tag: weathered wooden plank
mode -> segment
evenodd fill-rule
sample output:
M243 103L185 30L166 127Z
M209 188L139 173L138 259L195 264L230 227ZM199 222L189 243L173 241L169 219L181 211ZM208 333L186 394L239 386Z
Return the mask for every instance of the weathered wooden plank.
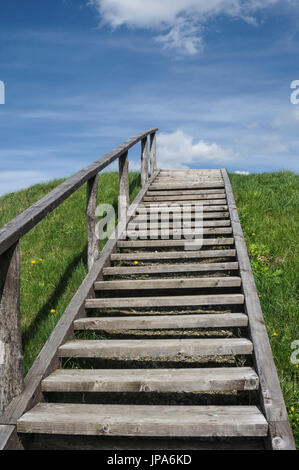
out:
M185 246L186 243L193 242L195 243L196 239L192 240L186 240L125 240L117 242L117 248L159 248L176 247L180 247ZM234 238L224 238L221 237L217 238L198 239L203 246L210 246L234 245Z
M213 295L201 295L179 296L148 297L110 298L103 298L87 299L85 302L85 307L89 309L94 308L115 308L138 307L169 307L209 305L219 305L244 304L244 296L241 294L215 294Z
M267 436L268 426L264 417L256 406L179 406L147 405L115 405L57 404L45 403L37 406L20 419L17 426L18 432L24 433L71 434L96 435L159 436Z
M0 425L0 451L5 450L24 450L23 446L18 437L15 425Z
M227 249L223 250L218 250L217 250L185 251L146 252L122 253L115 253L111 254L111 261L136 261L154 260L152 261L167 260L184 259L188 260L191 259L214 258L218 258L233 257L236 255L236 251ZM175 265L172 265L171 268L175 270ZM196 269L200 269L199 265ZM136 265L135 269L138 267Z
M226 170L223 168L222 173L225 184L229 205L230 215L235 238L235 242L240 268L240 273L242 280L242 287L246 301L245 302L245 307L249 320L249 328L250 336L254 345L254 354L257 370L260 380L261 393L260 394L261 404L268 422L277 423L277 429L274 424L270 429L270 447L275 448L276 437L279 437L280 446L290 449L295 449L295 444L291 428L288 422L288 417L275 365L269 340L257 292L244 238L230 182ZM276 431L279 427L279 422L284 423L282 436L276 436Z
M195 225L195 220L186 222L182 221L178 223L171 222L167 221L154 222L150 220L145 222L130 222L127 227L128 230L134 230L139 229L137 230L160 229L165 229L170 228L168 229L189 228L194 228L199 225L199 221L197 220ZM201 224L203 228L216 227L230 227L230 220L208 220L206 221L201 219Z
M186 201L184 200L191 201L189 200L196 201L206 200L221 199L225 199L225 195L222 193L218 193L214 194L194 194L178 195L146 196L142 200L147 202L170 201Z
M166 221L156 222L150 220L145 222L130 222L127 227L128 231L133 230L148 230L159 229L157 230L166 229L193 228L198 227L200 221L191 221L185 222L183 221L178 223ZM205 221L201 219L201 224L203 228L218 227L230 227L230 220L209 220Z
M149 190L146 194L146 197L151 196L176 196L183 195L181 196L192 195L199 195L220 194L225 194L225 189L212 189L198 190L194 189L188 190L189 189L183 190L170 190L172 191L163 190L159 191L155 190L150 190L150 187Z
M85 312L84 303L86 298L92 296L94 292L94 282L98 279L103 267L107 265L112 251L116 248L117 234L121 235L121 229L116 228L115 234L113 233L103 249L101 254L101 258L97 260L77 291L41 351L25 378L23 392L14 399L12 401L1 418L1 424L15 424L18 418L31 407L35 405L41 398L40 383L43 378L60 365L57 356L57 348L71 336L73 335L73 321L78 318L85 316ZM156 175L154 174L137 196L130 207L128 213L128 222L134 213L134 206L139 203L146 191L149 185Z
M94 284L95 290L116 290L155 289L174 289L197 288L237 287L241 285L241 279L237 276L230 276L228 277L214 277L173 279L165 278L167 279L147 280L133 280L99 281Z
M189 197L185 200L181 200L181 198L177 201L167 200L159 202L146 202L141 202L140 207L165 207L170 206L170 204L173 206L182 207L191 205L200 207L207 206L212 205L210 206L221 205L226 205L226 200L225 195L223 198L215 199L211 198L209 199L195 200L190 197ZM146 199L144 198L143 197L143 201Z
M189 236L202 235L204 236L209 235L217 235L232 234L232 227L212 227L207 228L195 227L191 228L183 227L177 227L173 228L165 227L161 229L154 229L153 227L149 227L147 230L143 230L140 226L136 229L132 229L128 228L126 232L126 236L133 239L142 238L158 239L159 238L166 239L171 237L179 239L185 238Z
M244 390L257 390L259 382L258 377L253 369L249 367L238 367L234 368L203 368L181 369L126 369L125 374L123 369L105 369L92 370L76 369L60 369L54 372L42 382L42 390L46 392L196 392L219 391Z
M72 176L41 199L0 229L0 255L15 243L26 233L74 192L87 181L94 176L127 151L144 137L158 130L155 128L140 133L128 140L93 163L84 168Z
M24 384L24 377L22 344L21 335L20 294L20 252L19 243L17 243L8 249L4 254L0 255L0 358L0 414L2 414L6 407L14 397L22 392Z
M86 204L87 231L88 233L88 270L90 270L95 261L99 256L99 241L96 235L96 227L97 221L96 212L98 192L98 175L96 175L87 181Z
M169 216L168 220L172 222L179 222L183 223L189 221L201 220L205 221L211 219L221 219L229 217L229 212L209 212L203 211L203 214L195 214L194 211L191 211L191 216L185 217L184 219L184 215L177 211L179 213L175 213L169 212ZM150 222L152 220L166 223L164 217L168 214L162 214L156 211L155 212L154 216L151 217L150 211L143 211L145 212L132 218L132 223L141 223L146 221Z
M227 205L201 205L192 203L190 204L180 204L162 205L156 206L158 205L145 206L141 204L136 208L136 213L142 214L159 212L164 213L173 213L175 214L177 213L184 214L184 208L187 214L191 210L191 214L192 213L196 212L198 217L200 211L207 212L220 212L229 210ZM203 217L206 217L205 213ZM191 204L191 209L189 208Z
M203 328L221 328L246 327L248 324L248 318L246 314L238 313L230 313L226 314L210 314L176 315L160 315L124 317L109 317L105 318L99 317L90 317L79 319L74 322L74 329L77 330L142 330L184 329Z
M148 178L148 143L147 136L141 140L141 186L143 187L146 182Z
M142 266L124 267L108 267L103 269L103 276L130 275L134 275L144 274L151 275L173 273L173 274L193 272L199 272L227 271L231 271L238 270L238 262L231 262L229 263L202 263L186 264L188 263L180 264L170 264L161 265L157 264L153 266L149 265Z
M70 341L59 347L58 351L59 357L105 358L140 358L176 357L211 356L242 355L250 355L252 352L252 343L248 339L242 338L227 338L223 339L159 339L125 340L121 339L115 340L76 340Z
M119 159L119 190L120 212L119 219L126 219L127 215L127 211L130 203L129 186L129 169L128 152L125 152Z
M220 188L225 187L223 181L206 181L208 180L196 182L191 181L173 182L162 182L164 181L157 182L156 181L149 187L149 191L162 190L167 190L190 189L199 189Z
M151 175L155 172L157 167L156 158L156 133L152 133L151 135L150 133L150 173Z

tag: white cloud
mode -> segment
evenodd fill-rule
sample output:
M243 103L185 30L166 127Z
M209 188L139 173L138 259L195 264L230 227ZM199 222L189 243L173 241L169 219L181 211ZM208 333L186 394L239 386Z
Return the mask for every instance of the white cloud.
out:
M158 157L158 166L161 168L185 168L191 166L201 166L207 162L214 164L217 164L227 162L234 160L237 156L231 149L225 149L214 143L209 143L202 140L195 142L193 138L189 135L180 130L168 134L164 133L159 133L157 137Z
M178 0L90 0L88 3L96 7L102 22L109 25L113 28L124 26L135 28L140 28L153 29L160 32L156 39L168 48L175 48L186 54L195 54L198 50L202 48L202 25L209 19L221 14L235 18L239 18L251 24L258 24L254 15L260 10L264 9L282 0Z
M242 175L249 175L250 173L246 171L239 171L238 170L234 171L235 174Z

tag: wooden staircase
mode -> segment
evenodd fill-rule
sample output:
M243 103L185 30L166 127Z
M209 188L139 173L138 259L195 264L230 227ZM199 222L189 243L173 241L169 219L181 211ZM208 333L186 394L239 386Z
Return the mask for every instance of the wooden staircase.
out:
M126 237L119 236L103 256L102 262L97 261L93 267L95 280L81 293L82 307L79 315L74 316L70 332L55 350L55 367L47 368L40 381L39 399L24 408L15 421L18 438L26 449L260 449L268 448L277 449L294 448L293 441L245 246L226 170L157 170L147 184L137 205L128 217ZM186 250L186 236L193 235L202 221L203 246ZM181 208L192 203L190 222L181 218ZM166 205L175 204L168 225L163 216ZM156 216L149 229L149 207ZM194 204L199 204L203 209L199 218Z

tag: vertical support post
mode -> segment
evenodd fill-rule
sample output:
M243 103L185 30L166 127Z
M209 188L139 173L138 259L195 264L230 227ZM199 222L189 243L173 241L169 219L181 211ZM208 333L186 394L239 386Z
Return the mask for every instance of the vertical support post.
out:
M119 157L119 214L119 218L126 220L127 214L128 209L130 201L129 194L129 169L128 154L128 150L124 154Z
M89 272L95 261L99 256L99 241L96 235L96 226L97 222L96 213L98 190L98 175L96 175L87 181L87 185L86 208L87 226L88 238L88 270Z
M154 131L154 133L150 135L150 169L151 177L155 171L157 167L156 160L156 134Z
M141 140L141 186L143 187L145 184L148 178L148 145L147 136Z
M0 257L0 414L2 414L5 408L15 396L19 395L23 391L24 383L24 371L21 332L20 307L20 254L19 241L4 253Z

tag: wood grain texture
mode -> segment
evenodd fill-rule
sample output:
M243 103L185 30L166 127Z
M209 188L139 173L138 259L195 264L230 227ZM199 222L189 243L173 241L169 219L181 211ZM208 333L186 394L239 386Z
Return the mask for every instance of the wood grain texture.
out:
M157 289L185 289L208 288L238 287L241 285L241 278L237 276L230 276L226 277L210 277L198 278L176 279L162 279L162 278L154 280L128 280L106 281L99 281L94 284L95 290L113 290L116 294L118 290Z
M202 368L182 369L126 369L125 374L123 369L93 369L89 370L81 369L72 370L60 369L54 372L42 382L42 390L46 392L193 392L216 391L247 390L256 390L259 384L258 377L254 370L249 367L237 367L235 368Z
M117 248L158 248L185 247L190 242L194 242L197 240L183 240L178 240L126 240L117 242ZM234 245L234 238L225 238L221 237L217 238L197 239L202 246L211 246ZM194 248L196 250L196 243Z
M99 241L96 235L96 229L97 219L96 214L98 191L98 175L96 175L87 181L86 207L87 228L88 238L88 269L89 271L96 260L99 256Z
M151 175L155 172L157 167L156 154L156 133L152 133L150 136L150 173Z
M58 351L59 357L88 358L136 358L140 359L145 358L157 358L165 357L170 358L177 357L210 356L243 355L250 355L253 349L252 342L244 338L227 338L223 339L161 339L125 340L121 339L115 340L74 340L66 343L59 347Z
M0 392L0 414L2 414L7 406L13 398L21 393L23 389L24 383L23 353L22 349L21 330L20 295L20 252L19 243L17 243L0 256Z
M154 251L146 252L122 253L115 253L111 254L111 260L114 261L144 261L175 260L189 260L215 258L226 258L235 257L236 251L232 249L215 249L213 250L203 250L199 251L195 250L178 251L152 252ZM175 265L171 267L175 270ZM200 269L200 266L197 267Z
M268 431L267 422L256 406L194 406L114 405L56 404L46 403L37 406L18 421L18 432L27 433L44 433L96 435L160 436L266 436Z
M140 266L124 267L107 267L103 269L103 275L106 276L126 275L130 275L134 274L137 275L144 274L151 275L172 273L176 275L180 273L198 273L218 271L233 271L238 270L238 262L232 262L230 263L212 263L174 264L169 265L157 264L153 266L149 265Z
M229 217L229 212L225 211L219 212L211 212L203 211L203 214L197 214L191 210L191 215L184 218L184 214L182 214L178 211L175 211L179 213L170 212L167 218L167 214L155 211L153 215L149 211L143 210L142 213L137 215L132 218L132 223L138 223L148 221L148 222L152 220L152 222L158 221L160 222L168 220L172 222L182 222L182 223L191 221L193 222L196 220L204 220L204 221L212 219L224 219Z
M200 295L178 296L141 297L101 298L88 299L84 302L87 309L98 308L116 308L139 307L166 307L189 306L212 305L233 305L237 304L240 305L244 303L244 298L243 294L216 294L212 295Z
M129 169L128 152L125 152L119 159L119 186L120 208L120 219L126 219L127 215L127 211L130 203L129 184Z
M168 222L164 221L158 222L149 221L141 222L130 222L128 225L128 230L136 230L134 229L140 230L157 229L159 230L167 228L173 229L180 228L194 228L199 225L199 220L203 227L203 228L218 227L230 227L230 220L204 220L200 219L195 221L186 221L182 220L177 223L175 222Z
M24 450L23 446L17 434L16 427L15 425L0 425L0 451L7 450Z
M141 186L143 187L145 184L148 178L148 141L147 136L141 140Z
M225 194L225 189L207 189L199 190L193 189L187 190L189 189L183 190L172 190L170 191L164 190L159 191L149 188L148 192L146 193L146 197L157 196L174 196L199 195L220 194Z
M109 317L105 318L101 317L89 317L75 320L74 325L75 330L140 330L186 329L201 328L223 328L246 327L248 324L248 318L246 314L236 313L228 314L210 314L178 315L152 315L143 316Z

